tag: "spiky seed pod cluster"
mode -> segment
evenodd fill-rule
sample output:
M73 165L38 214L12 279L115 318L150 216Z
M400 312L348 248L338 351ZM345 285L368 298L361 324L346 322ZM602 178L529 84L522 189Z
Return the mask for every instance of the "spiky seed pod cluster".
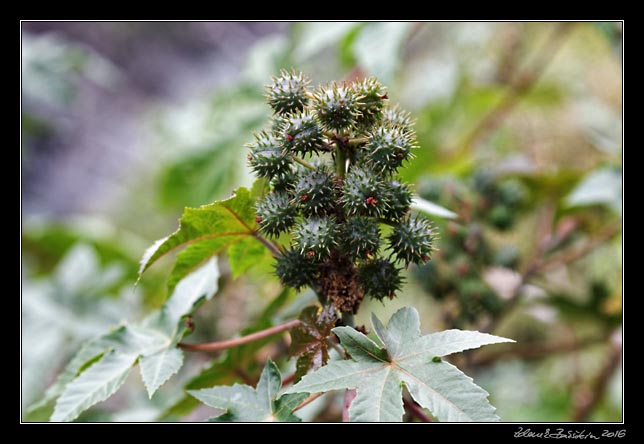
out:
M339 228L335 220L331 217L314 217L303 220L296 228L294 234L295 247L301 251L299 252L309 258L319 260L328 258L331 254L331 250L338 248Z
M279 128L281 135L280 140L287 151L293 152L302 155L316 153L324 146L325 142L322 132L317 122L309 111L304 111L295 114L284 120Z
M410 115L396 107L389 107L387 90L374 78L352 82L332 83L309 90L309 81L302 73L283 71L267 87L266 99L274 112L268 131L261 132L250 145L249 166L257 176L268 179L268 191L255 207L260 233L275 239L285 239L284 234L291 234L291 243L276 260L275 272L283 284L298 289L304 286L312 287L324 301L330 301L341 311L354 313L365 295L381 300L393 297L403 284L402 267L426 262L431 257L433 234L428 221L409 213L413 195L410 186L399 181L396 173L410 160L417 145ZM383 224L390 225L388 237L383 237Z
M355 90L345 84L339 85L333 82L330 86L322 87L317 90L313 98L313 106L319 121L326 130L339 132L351 129L355 125L362 114L360 110L364 103L360 101L363 97L357 94Z
M357 96L361 98L358 106L360 113L356 123L365 130L368 130L379 121L382 117L384 105L384 100L388 97L386 89L378 81L373 78L368 78L353 85Z
M283 284L294 288L299 289L306 286L315 284L318 276L318 266L314 260L294 249L291 249L286 251L276 259L275 272L278 277Z
M386 297L391 299L395 297L395 292L399 290L403 282L400 271L393 263L388 260L383 258L379 258L364 264L358 271L358 279L366 294L376 299L381 300Z
M310 80L301 73L293 71L290 72L282 70L279 77L274 77L272 83L266 87L266 97L269 104L276 114L286 114L301 111L309 103L308 88Z
M297 213L297 209L290 204L290 198L286 192L275 192L265 196L256 206L256 219L259 224L262 231L271 236L276 237L291 228L294 224Z
M390 244L390 248L397 261L403 262L406 266L412 263L422 263L428 261L433 248L433 234L432 229L427 220L417 217L412 217L395 226L389 237Z
M495 231L509 228L521 213L521 208L526 199L528 190L516 179L490 174L489 169L482 169L475 172L469 180L463 181L453 177L444 177L427 180L420 184L419 190L422 197L445 207L466 209L459 224L452 221L446 223L444 229L446 233L440 244L440 260L427 263L414 270L419 282L432 297L450 302L449 322L455 327L465 329L479 326L482 320L495 315L503 306L503 299L491 289L481 272L496 267L515 269L519 266L519 252L515 245L502 243L496 238Z
M248 145L250 152L248 155L248 161L250 166L257 176L269 178L280 175L287 174L291 167L291 159L277 139L263 131L255 136L256 141Z
M365 168L356 166L349 171L344 182L342 201L346 214L350 216L357 215L362 215L376 217L380 217L388 207L386 181L382 178Z
M373 218L359 216L348 219L343 226L342 247L344 253L352 259L366 259L373 255L379 250L380 244L380 229L376 220Z
M295 202L300 208L304 216L319 215L324 215L330 210L335 200L335 193L333 177L324 167L316 170L307 170L300 173L297 178L294 185L294 196Z
M413 156L412 150L418 147L412 133L398 126L392 126L390 127L380 127L371 133L369 141L363 149L366 153L365 158L367 165L380 174L389 174L394 172Z

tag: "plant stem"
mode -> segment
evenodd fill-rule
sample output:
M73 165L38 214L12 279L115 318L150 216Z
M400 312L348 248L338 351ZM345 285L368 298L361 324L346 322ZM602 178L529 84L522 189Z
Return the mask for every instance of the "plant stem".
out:
M347 312L342 312L342 317L341 321L344 326L354 327L354 317L353 313Z
M580 350L595 345L605 343L606 336L600 336L572 342L548 344L535 344L530 346L520 347L515 347L493 353L477 354L473 356L469 364L475 366L483 366L496 363L501 360L517 359L526 360L532 360L550 356L561 353L568 353Z
M316 170L316 168L308 162L301 158L297 156L293 155L292 158L294 161L307 168L311 170Z
M347 390L345 391L343 408L342 411L342 422L350 422L349 412L349 408L351 404L351 403L356 396L357 393L355 389L350 389L352 390Z
M417 418L422 422L433 422L431 418L423 411L423 409L414 402L403 398L404 407L406 407L409 413L413 416Z
M320 392L311 395L305 399L297 406L292 411L296 411L307 405L312 402L323 394L324 393Z
M601 370L592 384L589 391L585 390L581 392L573 412L573 422L582 422L587 421L588 416L601 400L607 388L610 378L620 364L622 356L622 341L620 332L616 331L612 335L608 357Z
M269 249L273 255L273 256L277 257L281 256L282 252L279 250L278 246L273 243L267 239L258 232L254 230L253 235L253 236Z
M350 140L348 143L351 146L353 146L361 144L369 141L369 138L367 137L358 137L360 138L355 138Z
M300 324L301 320L295 319L282 324L244 336L239 338L202 344L191 344L179 343L177 346L187 351L202 352L210 352L219 351L259 340L272 335L286 331Z
M292 383L295 379L295 373L293 373L291 374L282 380L282 387L283 387Z
M336 175L341 179L345 179L346 169L346 154L343 147L338 140L337 145L335 152L335 157Z

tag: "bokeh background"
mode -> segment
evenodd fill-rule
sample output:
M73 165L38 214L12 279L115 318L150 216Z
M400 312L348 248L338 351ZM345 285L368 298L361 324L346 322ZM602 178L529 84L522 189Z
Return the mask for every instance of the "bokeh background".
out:
M171 260L155 265L135 288L138 259L153 241L175 230L182 209L229 196L235 187L252 183L244 145L266 124L270 111L263 101L263 86L282 68L300 68L316 83L374 75L389 88L389 99L413 113L421 149L402 178L413 183L419 195L458 214L454 220L435 215L439 250L429 265L407 271L407 285L398 298L385 304L365 300L356 322L368 325L372 310L383 320L401 306L417 306L425 333L447 328L480 329L518 340L514 345L463 354L456 363L486 389L504 422L622 421L621 336L622 304L622 23L436 22L304 23L252 22L22 22L22 402L23 410L40 397L82 342L123 321L139 319L166 300L165 283ZM219 294L197 312L195 342L231 337L252 323L281 290L267 263L233 280L222 257ZM184 399L183 387L211 365L207 357L191 355L185 367L149 401L138 375L130 376L126 389L80 416L85 421L201 420L209 415ZM288 368L285 339L236 357L238 368L226 368L210 385L254 378L269 355ZM338 398L327 394L300 412L308 420L336 420L339 414ZM307 292L287 295L275 318L290 319L315 298Z

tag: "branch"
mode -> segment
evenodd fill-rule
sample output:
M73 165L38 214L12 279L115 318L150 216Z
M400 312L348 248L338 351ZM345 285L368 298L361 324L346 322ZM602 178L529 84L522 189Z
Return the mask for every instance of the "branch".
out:
M538 270L541 272L549 271L555 269L560 266L568 264L584 257L597 247L601 246L604 242L608 241L618 234L621 230L621 224L613 224L605 229L594 238L578 249L569 251L565 251L541 264L537 265Z
M179 343L177 346L187 351L200 352L210 352L219 351L259 340L272 335L286 331L300 324L300 320L296 319L288 322L235 339L199 344L191 344Z
M585 245L575 250L565 251L544 262L536 260L532 261L532 265L529 266L522 275L520 281L517 285L501 311L486 324L480 328L481 332L487 333L491 332L500 320L511 311L514 306L519 302L523 286L529 282L536 274L550 271L556 268L573 262L582 258L607 241L611 239L621 231L621 224L615 224L608 227L593 239L589 240Z
M406 409L407 408L409 414L417 418L422 422L433 422L433 420L426 414L422 408L413 401L403 398L403 402Z
M595 337L573 342L549 344L536 344L524 347L516 347L492 353L475 354L469 363L474 366L483 366L495 363L501 360L515 359L518 358L524 360L538 359L544 357L548 357L554 354L573 352L594 345L600 344L606 342L606 337Z
M592 385L590 389L590 393L586 392L582 392L574 409L572 422L585 422L592 411L596 407L603 396L611 376L617 368L621 361L622 351L622 342L620 332L615 332L612 337L610 350L608 358Z
M515 76L515 80L510 83L508 91L498 104L493 108L481 119L476 127L466 135L459 149L453 151L455 158L468 151L472 146L485 140L489 134L499 127L502 122L519 103L522 95L529 91L537 82L554 56L565 40L564 36L573 26L569 23L560 23L552 33L537 57L535 62Z

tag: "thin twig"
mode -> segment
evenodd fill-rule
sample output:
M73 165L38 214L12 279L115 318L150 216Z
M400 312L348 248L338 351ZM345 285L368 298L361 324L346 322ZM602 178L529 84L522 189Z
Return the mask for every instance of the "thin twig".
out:
M300 324L300 320L296 319L288 322L235 339L199 344L191 344L179 343L178 346L186 351L203 352L210 352L219 351L259 340L272 335L286 331Z
M557 26L540 52L535 62L515 76L515 80L510 83L508 90L501 100L481 119L476 127L465 136L458 150L452 151L454 157L458 157L467 151L476 144L486 139L489 134L493 132L520 102L521 97L535 85L565 40L564 37L573 26L569 23L562 23Z
M414 417L418 418L422 422L433 422L433 420L425 413L421 407L414 402L403 398L404 407L407 408L408 413L409 413Z
M297 406L292 411L296 411L302 408L312 402L323 394L324 393L320 392L311 395L305 399Z
M282 252L279 249L277 245L267 239L258 232L257 231L253 231L253 236L269 249L273 255L273 256L277 257L281 256Z
M610 378L621 362L622 348L621 333L615 332L612 337L610 350L606 361L600 372L594 381L589 392L583 393L578 397L578 401L573 412L572 418L572 422L582 422L587 421L587 419L604 395Z
M621 224L614 224L609 226L596 236L581 247L575 250L567 251L553 257L542 264L538 265L539 272L545 272L573 262L584 257L593 250L614 237L621 231Z
M584 257L593 250L611 239L620 232L621 228L620 224L615 224L608 227L598 235L576 250L565 251L544 262L540 262L534 259L521 276L521 279L504 305L503 309L485 325L480 328L480 332L490 333L501 319L507 315L521 299L522 289L535 275L552 270L561 266L569 264Z
M501 360L515 359L530 360L554 355L552 354L567 353L583 349L590 346L605 343L607 337L601 336L568 343L558 344L538 344L522 347L514 347L493 353L483 353L474 355L471 359L470 365L475 366L483 366L495 363Z
M313 165L301 158L297 156L293 155L292 158L294 161L307 168L308 169L312 170L316 170L316 169Z

